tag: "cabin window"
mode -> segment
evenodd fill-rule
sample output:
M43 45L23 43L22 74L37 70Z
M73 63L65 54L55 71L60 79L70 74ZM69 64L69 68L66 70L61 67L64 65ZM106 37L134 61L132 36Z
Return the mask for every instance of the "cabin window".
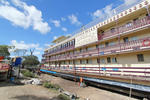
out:
M96 50L98 47L98 45L96 45Z
M102 44L99 45L100 49L101 48L105 46Z
M80 49L80 53L82 51L81 47Z
M133 24L136 25L138 24L138 18L134 18L136 19L133 19Z
M85 64L85 60L82 60L82 64Z
M133 36L135 37L131 37L131 41L137 40L138 39L137 36Z
M126 28L128 28L132 26L132 23L131 22L127 22L126 24Z
M114 45L115 43L114 42L110 42L110 45Z
M70 61L70 64L72 64L72 61Z
M107 57L107 63L111 63L111 58L109 57Z
M128 37L124 37L126 38L123 38L125 44L126 43L128 42Z
M86 47L86 51L88 51L88 47Z
M82 64L82 60L80 60L80 64Z
M86 51L88 51L92 49L88 47L87 48L86 46Z
M103 63L105 63L105 59L103 58L101 58L101 63L105 64Z
M99 58L97 58L97 63L100 63Z
M89 64L92 64L92 59L90 59L89 62Z
M138 54L137 57L139 62L141 61L145 61L144 60L143 54Z
M106 47L109 46L109 42L106 42L105 45Z
M113 58L112 59L112 63L117 63L117 58L115 57Z
M89 62L88 58L86 61L87 65Z
M115 28L111 28L113 29L110 29L111 33L115 33Z

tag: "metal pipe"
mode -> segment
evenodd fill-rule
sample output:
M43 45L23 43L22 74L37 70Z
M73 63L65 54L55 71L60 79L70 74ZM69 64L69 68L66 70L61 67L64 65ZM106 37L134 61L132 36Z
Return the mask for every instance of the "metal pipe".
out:
M100 73L100 61L99 48L99 44L98 46L99 42L98 40L97 44L98 50L98 59L99 71L99 75Z

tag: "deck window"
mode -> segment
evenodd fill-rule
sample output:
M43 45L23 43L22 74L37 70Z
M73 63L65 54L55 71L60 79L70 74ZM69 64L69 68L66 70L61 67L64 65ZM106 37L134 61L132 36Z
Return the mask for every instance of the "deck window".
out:
M145 61L144 60L143 54L138 54L137 57L139 62L141 61Z
M111 33L115 33L115 28L112 28L111 31Z
M107 57L107 63L111 63L111 58L109 57Z
M100 49L101 48L105 46L102 44L99 45Z
M123 38L125 44L126 43L128 42L128 37L124 37L126 38Z
M89 62L88 58L86 61L87 65Z
M85 64L85 60L82 60L82 64Z
M112 59L112 63L117 63L117 58L115 57L113 58Z
M109 46L109 42L106 42L105 45L106 47Z
M115 43L114 42L110 42L110 45L114 45Z
M92 64L92 59L90 59L89 62L89 64Z
M138 39L137 36L133 36L135 37L131 37L131 41L137 40Z
M97 58L97 63L100 63L99 58Z
M82 60L80 60L80 64L82 64Z
M132 23L131 22L127 22L126 24L126 28L128 28L132 26Z
M96 45L96 50L98 47L98 45Z
M138 23L138 18L137 18L133 19L134 26L135 25L139 24Z
M101 63L105 63L105 59L103 58L101 58Z

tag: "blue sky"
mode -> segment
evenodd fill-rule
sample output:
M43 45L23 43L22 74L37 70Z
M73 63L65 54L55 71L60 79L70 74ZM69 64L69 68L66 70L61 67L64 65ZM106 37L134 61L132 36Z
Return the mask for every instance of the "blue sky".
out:
M131 1L129 0L0 0L0 45L4 44L9 45L13 45L17 48L22 49L35 49L34 54L35 55L39 57L39 61L42 57L43 51L45 47L49 45L52 41L60 36L70 34L74 31L78 29L83 25L85 25L97 18L102 16L103 14L108 13L114 8L125 2Z

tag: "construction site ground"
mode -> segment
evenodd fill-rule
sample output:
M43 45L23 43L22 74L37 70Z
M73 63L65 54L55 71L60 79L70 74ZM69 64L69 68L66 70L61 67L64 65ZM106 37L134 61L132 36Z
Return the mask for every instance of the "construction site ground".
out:
M48 89L43 87L44 86L36 85L13 85L8 83L2 82L0 82L0 96L2 100L60 100L56 97L60 94L59 93L58 91ZM130 97L120 94L116 93L101 89L89 86L87 87L81 87L76 84L72 81L71 81L57 77L51 76L52 75L42 74L42 75L38 77L43 81L49 81L54 84L59 84L63 90L64 90L72 94L78 94L76 95L83 98L78 99L81 100L85 100L85 98L89 98L91 100L129 100L129 98ZM130 98L130 100L136 100L138 99L132 98Z

